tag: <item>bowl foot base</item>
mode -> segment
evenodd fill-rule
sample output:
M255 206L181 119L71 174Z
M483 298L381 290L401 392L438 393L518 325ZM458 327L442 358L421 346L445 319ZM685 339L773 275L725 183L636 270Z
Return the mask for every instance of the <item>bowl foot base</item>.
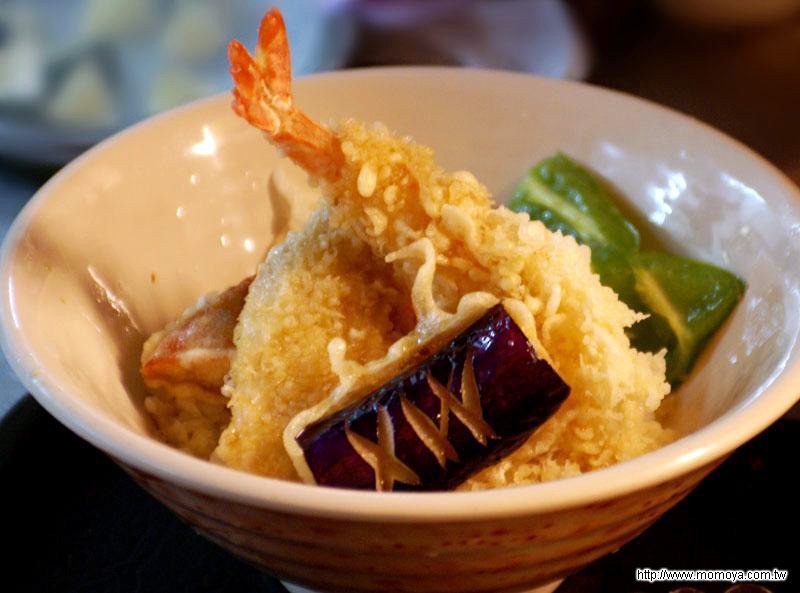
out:
M523 593L553 593L564 580L560 579L526 591ZM325 592L311 590L285 581L281 581L285 588L291 593L323 593Z

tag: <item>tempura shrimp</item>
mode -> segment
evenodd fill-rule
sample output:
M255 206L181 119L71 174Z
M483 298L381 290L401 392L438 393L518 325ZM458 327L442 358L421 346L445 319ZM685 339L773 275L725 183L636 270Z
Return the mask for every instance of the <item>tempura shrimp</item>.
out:
M323 196L333 207L333 224L349 227L371 247L378 257L401 262L412 280L419 264L434 247L438 268L437 302L454 308L461 295L478 290L488 276L492 261L473 257L432 223L441 220L444 213L451 231L468 234L476 231L470 221L458 212L460 206L488 211L492 204L488 191L470 174L463 171L448 176L434 165L431 151L395 137L386 129L379 126L370 129L357 121L344 121L336 132L310 119L295 105L291 90L291 69L287 36L280 12L273 8L262 20L255 55L251 55L239 41L232 41L228 50L234 87L233 110L265 134L266 138L308 173L312 181L321 185ZM428 309L436 308L429 297Z
M141 375L151 394L145 401L145 405L156 420L160 431L168 441L193 454L207 457L215 446L220 434L231 418L221 391L234 352L233 333L248 290L253 278L248 278L222 292L206 295L183 313L181 317L150 337L144 345L141 360Z
M316 123L295 107L291 90L291 69L288 40L282 16L277 9L272 9L265 15L260 24L256 53L253 57L237 39L229 44L228 53L231 66L230 71L235 84L233 108L236 113L261 130L293 160L311 174L331 181L337 179L344 161L338 137L328 129Z
M623 329L641 318L600 283L590 266L590 250L522 215L494 205L488 190L469 172L446 173L435 163L431 149L395 135L385 127L344 120L332 130L310 119L293 102L287 34L280 13L274 9L264 16L254 57L236 40L229 45L235 112L264 133L267 139L307 172L327 203L315 218L318 231L310 227L280 254L270 254L253 286L236 333L237 355L225 390L231 394L232 422L214 455L228 465L288 478L286 450L293 457L293 430L323 411L335 409L353 369L381 368L382 361L404 355L410 345L447 331L465 299L485 294L502 303L538 351L573 388L573 394L556 415L536 432L536 439L512 454L516 475L505 475L505 468L489 468L465 486L478 488L491 484L541 480L604 466L654 448L667 437L652 415L669 388L664 379L664 358L632 349ZM340 257L330 251L303 262L298 249L319 249L320 240L335 231L369 247L375 260L365 264L400 294L396 302L411 301L417 323L396 342L373 342L369 359L358 346L359 333L326 325L317 347L327 338L329 360L319 360L312 370L326 382L315 381L309 366L265 356L266 351L284 357L288 347L318 328L303 311L312 297L306 281L291 293L274 289L288 268L280 262L291 254L291 275L306 278L306 265L321 269L351 269L326 261ZM291 415L280 452L262 436L285 427ZM284 324L277 314L290 315L291 328L262 330L258 323ZM632 443L626 436L630 426L641 426L646 437ZM345 325L359 318L335 306L334 316ZM377 284L371 283L362 294L372 303ZM587 448L566 434L587 434ZM269 381L291 386L276 395Z

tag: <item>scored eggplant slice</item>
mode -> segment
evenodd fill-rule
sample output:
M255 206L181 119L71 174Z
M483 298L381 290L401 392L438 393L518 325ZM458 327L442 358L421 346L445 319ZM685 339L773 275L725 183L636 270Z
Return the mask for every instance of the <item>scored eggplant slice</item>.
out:
M394 490L445 490L453 488L481 469L494 463L518 447L557 410L569 394L570 388L546 361L538 357L527 338L502 305L495 305L480 319L416 368L396 377L355 404L308 426L295 438L318 485L358 489Z

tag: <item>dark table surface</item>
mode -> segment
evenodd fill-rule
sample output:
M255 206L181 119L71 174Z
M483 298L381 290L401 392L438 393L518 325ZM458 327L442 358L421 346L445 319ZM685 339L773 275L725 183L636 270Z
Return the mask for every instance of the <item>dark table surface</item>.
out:
M0 510L7 551L2 554L0 591L123 592L268 592L285 591L279 582L246 565L199 536L132 482L112 461L64 429L22 390L5 368L0 368ZM590 82L627 91L685 111L713 124L752 146L794 178L800 181L800 18L773 27L740 32L715 32L680 29L657 17L650 9L637 8L611 24L602 22L593 31L600 50ZM620 593L691 592L688 583L636 583L635 568L718 569L789 569L788 583L762 583L770 592L800 592L800 548L794 539L800 525L795 476L796 453L800 448L800 420L785 418L736 453L699 488L632 543L565 580L558 593ZM25 169L0 162L0 216L9 219L51 172ZM732 583L698 583L691 586L707 593L723 593ZM606 15L605 3L576 0L573 4L600 7ZM750 587L738 593L764 590Z

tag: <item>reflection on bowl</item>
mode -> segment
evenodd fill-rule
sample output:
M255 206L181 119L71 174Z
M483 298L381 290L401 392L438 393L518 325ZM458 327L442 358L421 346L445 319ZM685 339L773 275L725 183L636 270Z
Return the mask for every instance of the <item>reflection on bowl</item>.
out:
M292 217L282 208L273 211L272 172L281 167L281 184L300 182L303 175L279 158L255 131L229 113L229 97L221 96L164 115L109 140L60 173L26 207L7 236L3 252L3 348L33 395L62 422L116 459L153 494L219 544L286 579L327 591L512 591L549 582L623 545L675 504L736 447L777 419L796 399L800 375L800 271L797 267L800 208L797 189L761 158L716 131L667 110L624 96L582 85L498 72L414 68L356 71L306 78L296 84L297 101L315 118L355 117L381 121L435 148L443 167L472 170L502 201L522 170L543 156L562 148L612 181L630 200L625 210L657 223L663 240L689 254L727 266L749 282L745 299L700 362L698 371L675 393L666 423L688 434L666 447L617 466L554 482L485 492L416 494L359 492L318 488L250 475L189 457L157 441L142 409L144 391L137 370L142 338L172 319L199 294L233 284L253 270L272 239Z

